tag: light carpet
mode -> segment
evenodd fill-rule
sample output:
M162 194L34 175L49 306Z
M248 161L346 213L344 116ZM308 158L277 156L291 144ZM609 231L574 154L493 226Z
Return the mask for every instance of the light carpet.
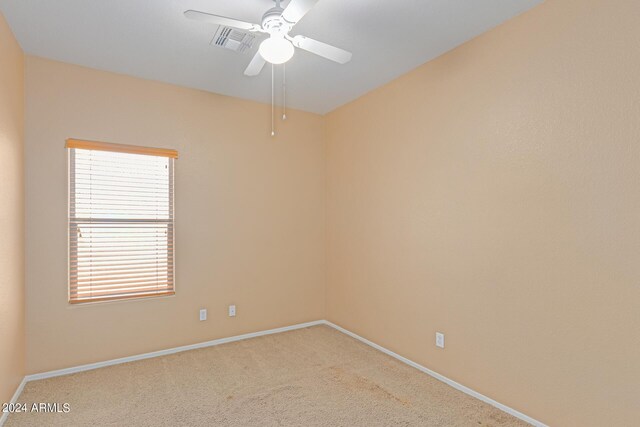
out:
M69 403L71 411L67 413L23 413L9 415L6 427L31 426L352 426L528 426L524 422L461 392L362 343L327 326L316 326L308 328L266 336L58 377L29 382L18 400L29 405L34 402Z

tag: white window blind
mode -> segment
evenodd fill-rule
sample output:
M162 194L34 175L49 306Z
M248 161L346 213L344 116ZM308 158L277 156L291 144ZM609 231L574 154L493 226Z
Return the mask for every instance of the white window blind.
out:
M178 154L173 150L154 149L75 140L68 140L70 173L69 188L69 302L77 303L174 294L174 197L173 178L174 160Z

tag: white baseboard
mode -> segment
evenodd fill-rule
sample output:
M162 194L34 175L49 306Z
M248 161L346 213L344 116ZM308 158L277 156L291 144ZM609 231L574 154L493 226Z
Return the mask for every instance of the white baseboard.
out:
M228 343L256 337L273 334L324 324L324 320L318 320L289 326L235 336L194 344L126 357L99 362L73 367L29 375L25 377L27 381L37 380L70 374L104 367L119 364L161 356Z
M318 320L310 322L235 336L189 345L126 357L35 374L25 376L12 398L11 403L16 402L25 385L29 381L42 379L65 375L140 360L172 354L185 351L214 346L261 336L279 333L323 324L331 327L364 343L453 387L465 393L518 418L536 427L548 427L547 425L475 391L444 376L385 348L358 335L326 320ZM0 427L4 425L9 414L3 413L0 417Z
M497 408L536 427L550 427L545 424L530 417L514 409L500 403L484 395L469 388L446 377L419 364L393 352L352 332L332 323L328 321L324 321L323 323L372 347L392 357L429 375L451 386L456 389Z
M17 388L9 403L16 403L19 396L22 392L27 381L28 381L25 376ZM1 413L0 418L0 427L4 426L5 423L9 415L8 411L5 413Z

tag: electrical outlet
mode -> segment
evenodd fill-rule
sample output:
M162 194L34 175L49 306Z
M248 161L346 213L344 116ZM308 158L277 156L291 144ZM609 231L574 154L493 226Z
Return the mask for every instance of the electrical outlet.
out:
M206 320L207 318L207 309L200 309L199 314L199 320L202 321Z
M445 344L445 337L443 333L437 332L436 333L436 346L442 348L444 348Z
M229 305L228 310L228 316L231 317L235 317L236 315L236 306L234 305Z

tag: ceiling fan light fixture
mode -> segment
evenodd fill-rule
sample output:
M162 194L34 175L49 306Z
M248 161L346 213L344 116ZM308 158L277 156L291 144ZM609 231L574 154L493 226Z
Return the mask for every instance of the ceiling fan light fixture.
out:
M281 64L287 62L293 57L295 50L291 42L282 36L273 36L273 35L262 42L259 47L259 54L268 62L274 64Z

